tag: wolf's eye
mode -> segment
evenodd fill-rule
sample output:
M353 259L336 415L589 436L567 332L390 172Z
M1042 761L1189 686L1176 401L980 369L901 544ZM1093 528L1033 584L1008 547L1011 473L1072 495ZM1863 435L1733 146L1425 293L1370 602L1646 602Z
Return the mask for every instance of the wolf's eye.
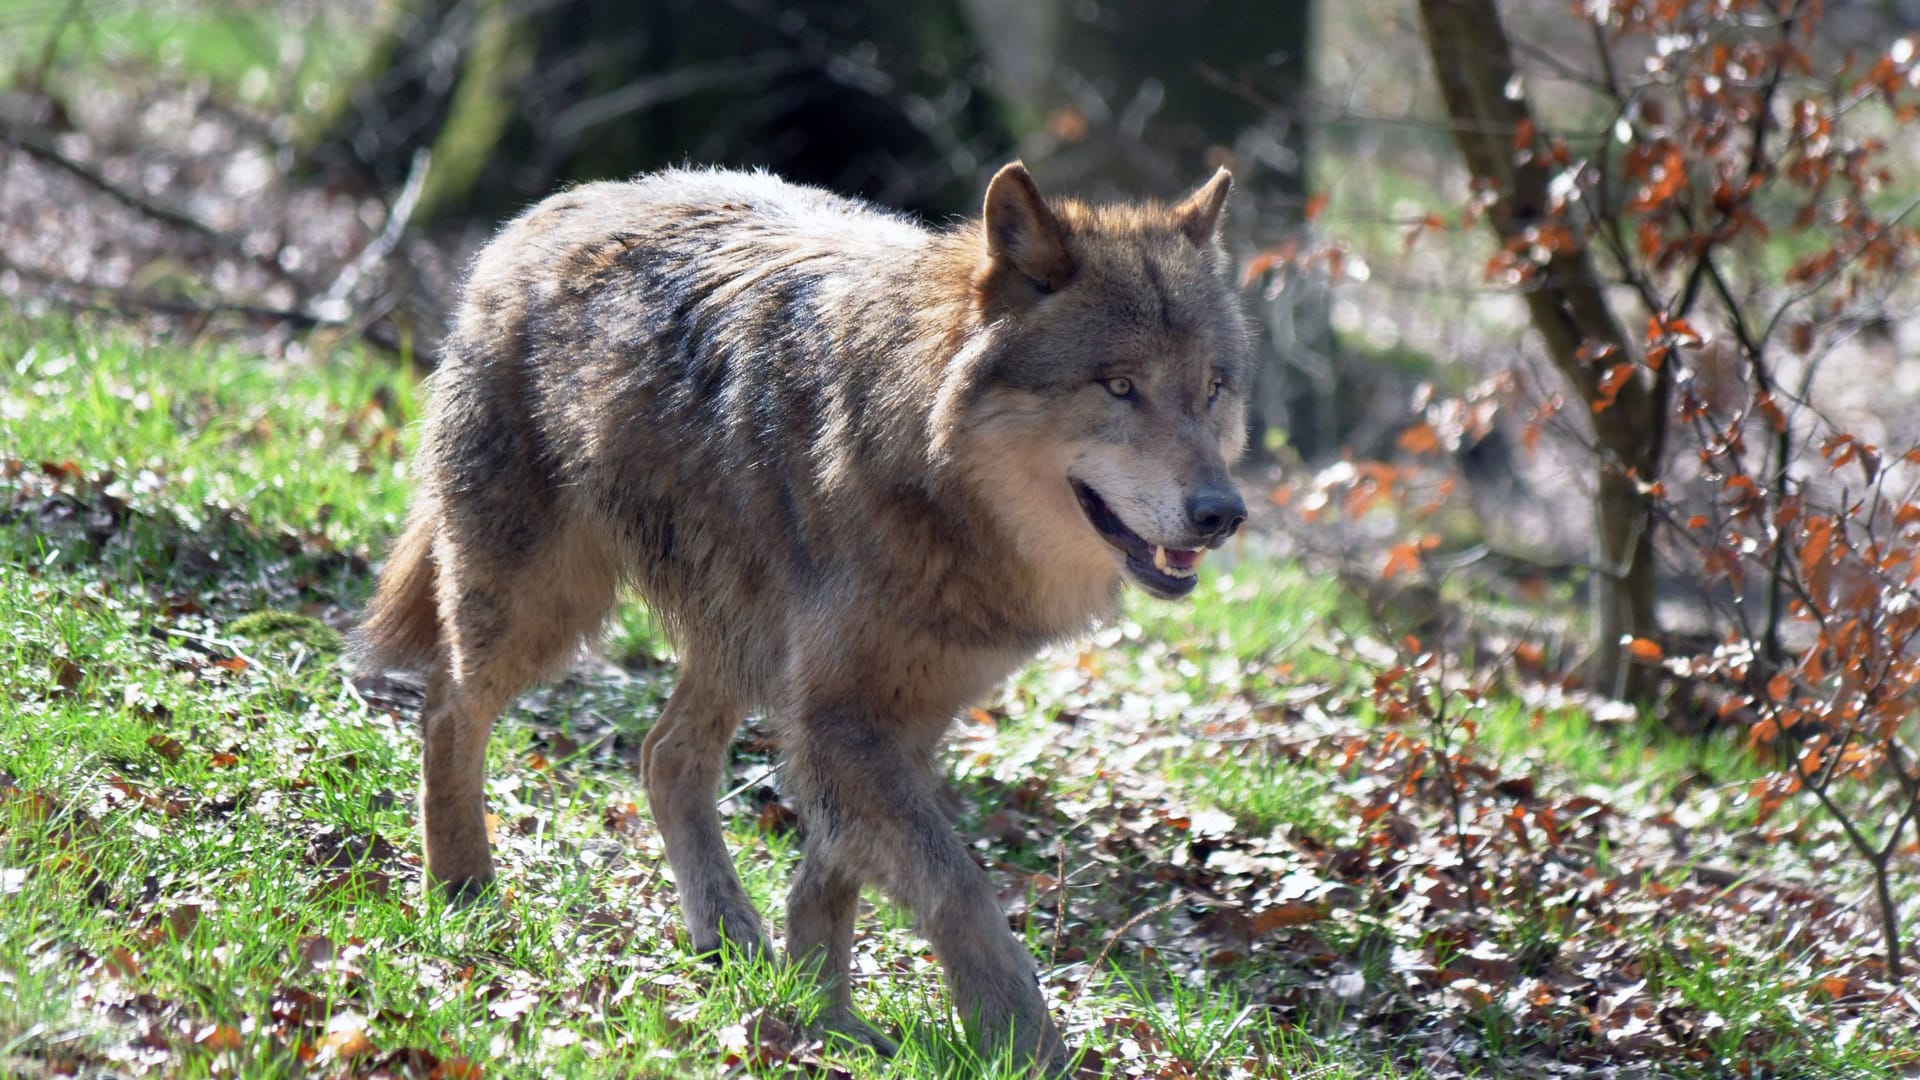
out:
M1208 401L1209 406L1215 403L1220 393L1224 387L1224 380L1218 377L1216 377L1211 380Z
M1115 397L1125 399L1133 397L1134 389L1131 379L1124 377L1112 377L1103 380L1103 384L1107 391Z

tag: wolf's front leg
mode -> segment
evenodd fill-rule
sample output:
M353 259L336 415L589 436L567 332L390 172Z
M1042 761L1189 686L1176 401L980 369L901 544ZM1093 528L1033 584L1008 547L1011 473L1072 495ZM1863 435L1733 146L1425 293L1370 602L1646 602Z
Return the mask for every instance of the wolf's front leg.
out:
M1067 1054L1037 985L1032 958L1010 932L990 881L949 826L925 753L915 753L897 730L849 711L831 710L812 714L794 727L786 758L808 833L806 862L822 867L810 877L805 863L795 887L805 897L824 902L829 915L793 913L790 932L797 947L823 959L823 977L839 980L830 986L830 1008L843 1001L856 882L872 879L912 911L941 961L951 994L976 1044L991 1057L1008 1051L1050 1073L1063 1072ZM825 878L825 867L833 867L835 878Z
M641 770L650 810L664 841L667 857L674 871L682 912L695 952L706 953L720 948L724 940L746 956L768 953L760 916L745 893L726 845L715 802L718 777L728 743L744 712L724 691L725 681L711 675L690 657L683 662L680 681L642 747Z

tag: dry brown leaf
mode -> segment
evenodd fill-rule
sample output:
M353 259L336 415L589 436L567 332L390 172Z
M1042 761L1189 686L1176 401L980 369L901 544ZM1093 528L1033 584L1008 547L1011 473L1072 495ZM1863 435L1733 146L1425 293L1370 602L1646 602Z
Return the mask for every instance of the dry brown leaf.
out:
M1326 919L1330 913L1329 905L1322 903L1291 902L1266 908L1254 914L1250 920L1254 934L1262 934L1285 928L1307 925Z

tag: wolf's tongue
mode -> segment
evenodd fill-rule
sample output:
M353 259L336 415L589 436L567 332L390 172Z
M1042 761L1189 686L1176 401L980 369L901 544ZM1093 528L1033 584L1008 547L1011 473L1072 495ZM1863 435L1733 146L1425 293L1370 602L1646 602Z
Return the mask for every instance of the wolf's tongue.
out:
M1204 551L1198 550L1165 549L1165 560L1170 566L1185 569L1189 569L1197 565L1204 555Z
M1196 550L1171 549L1156 545L1152 549L1152 560L1154 567L1164 573L1170 570L1191 571L1198 563L1205 552Z

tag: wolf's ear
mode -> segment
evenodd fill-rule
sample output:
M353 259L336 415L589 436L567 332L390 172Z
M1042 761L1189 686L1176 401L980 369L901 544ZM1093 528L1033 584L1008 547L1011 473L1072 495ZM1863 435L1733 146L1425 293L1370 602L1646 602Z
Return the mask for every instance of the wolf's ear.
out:
M1065 246L1066 231L1044 200L1025 166L1017 161L1002 167L987 187L983 216L985 252L990 268L995 262L1011 268L1044 294L1059 289L1074 274L1075 265Z
M1232 185L1232 176L1223 166L1208 181L1192 194L1172 208L1181 232L1197 247L1209 248L1216 238L1222 212Z

